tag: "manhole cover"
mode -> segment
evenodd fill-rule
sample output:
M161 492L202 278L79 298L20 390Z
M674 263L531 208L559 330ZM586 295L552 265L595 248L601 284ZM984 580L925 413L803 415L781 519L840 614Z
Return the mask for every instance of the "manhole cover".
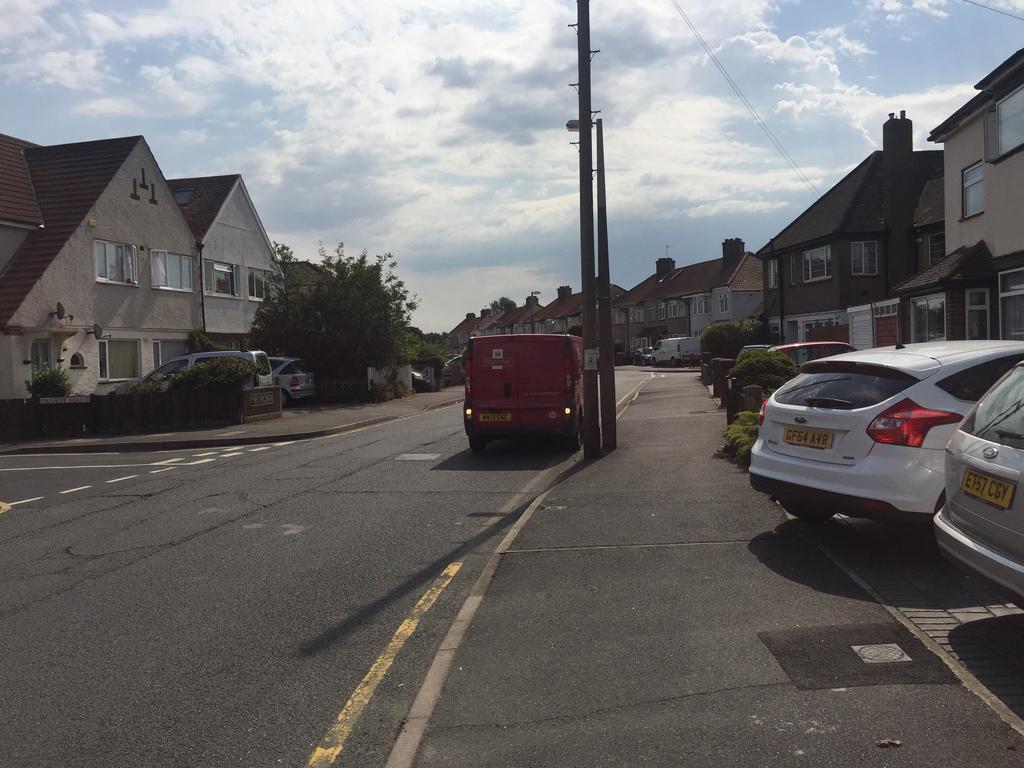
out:
M396 456L395 461L431 461L440 457L440 454L403 454Z
M850 646L865 663L881 663L908 662L912 659L896 644L876 644L870 645Z

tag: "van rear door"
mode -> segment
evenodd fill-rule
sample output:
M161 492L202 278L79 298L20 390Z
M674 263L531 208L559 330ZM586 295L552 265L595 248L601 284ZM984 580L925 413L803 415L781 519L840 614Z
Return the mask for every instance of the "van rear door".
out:
M517 373L519 366L517 341L507 336L488 336L472 339L472 400L474 412L473 422L482 429L520 426L517 415L518 401Z
M566 387L567 362L573 352L568 337L552 335L521 336L518 354L518 403L521 426L532 429L561 428L566 418L564 411L567 398L572 400L571 389ZM569 375L574 376L570 362Z

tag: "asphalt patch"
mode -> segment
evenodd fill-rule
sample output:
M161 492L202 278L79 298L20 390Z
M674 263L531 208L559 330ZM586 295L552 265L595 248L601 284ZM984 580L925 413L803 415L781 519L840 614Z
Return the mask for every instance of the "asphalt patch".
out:
M902 626L892 622L791 629L758 633L758 637L773 655L795 686L802 690L827 689L879 685L924 684L957 684L956 678L940 659L932 653ZM899 663L865 663L852 646L896 644L910 657L910 661Z

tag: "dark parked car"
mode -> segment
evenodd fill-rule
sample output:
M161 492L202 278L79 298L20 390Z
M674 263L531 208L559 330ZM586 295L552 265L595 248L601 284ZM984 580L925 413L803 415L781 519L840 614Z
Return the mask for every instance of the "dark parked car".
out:
M414 392L430 392L434 390L433 385L430 379L420 371L414 369L411 371L412 381L412 387Z
M633 353L633 365L654 365L653 348L649 346L637 348Z
M446 361L442 369L441 375L443 384L447 386L456 378L456 373L462 371L463 361L462 355L458 355Z

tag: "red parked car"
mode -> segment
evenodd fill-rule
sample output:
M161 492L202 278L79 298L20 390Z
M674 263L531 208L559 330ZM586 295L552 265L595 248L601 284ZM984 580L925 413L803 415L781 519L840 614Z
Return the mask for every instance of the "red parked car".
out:
M771 347L772 351L784 352L798 367L807 362L843 353L856 351L854 347L847 343L832 341L820 341L816 342L804 342L779 345Z
M573 451L580 449L582 433L582 338L570 335L538 334L514 334L471 338L464 361L465 381L464 424L471 450L482 451L491 439L532 435L559 435Z

